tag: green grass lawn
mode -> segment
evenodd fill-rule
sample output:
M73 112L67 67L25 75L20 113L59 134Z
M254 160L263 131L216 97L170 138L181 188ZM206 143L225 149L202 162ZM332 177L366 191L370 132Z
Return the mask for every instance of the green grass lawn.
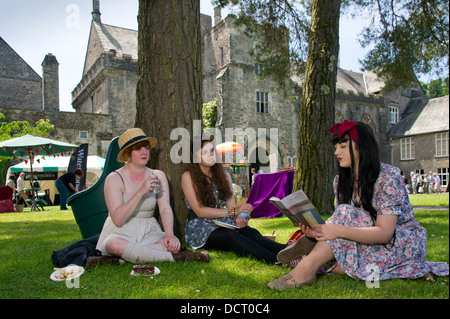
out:
M448 277L440 278L434 283L417 280L398 279L380 282L380 287L368 289L364 281L358 281L342 275L330 275L320 277L314 286L281 292L270 290L265 285L270 281L288 272L287 268L267 264L248 258L239 258L233 253L210 251L211 262L207 264L192 262L162 262L154 264L161 270L161 274L151 277L138 277L130 276L132 264L114 265L105 265L88 270L79 278L80 288L69 289L64 282L53 282L49 278L54 266L50 259L52 251L61 249L82 238L71 211L60 211L54 206L43 212L6 213L0 215L0 298L14 299L19 298L45 299L54 298L94 299L99 298L113 299L118 298L134 299L138 298L205 299L287 299L295 298L328 299L383 299L387 298L404 299L449 299ZM449 210L416 210L416 216L419 221L428 231L428 251L427 260L449 262ZM278 242L286 242L295 229L287 218L251 219L251 225L264 233L271 233L275 229ZM431 195L433 202L445 202L448 207L448 194ZM414 197L428 195L411 195L411 202L415 201Z

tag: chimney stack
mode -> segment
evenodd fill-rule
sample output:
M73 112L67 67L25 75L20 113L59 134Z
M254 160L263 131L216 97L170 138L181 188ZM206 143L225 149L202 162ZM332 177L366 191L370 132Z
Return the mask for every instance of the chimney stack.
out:
M100 15L101 15L100 11L100 7L99 0L93 0L93 6L92 17L93 21L100 23L101 23Z
M44 111L59 111L59 76L58 72L59 64L56 58L52 53L48 53L45 57L41 65L42 67L42 103Z
M221 8L219 6L215 6L217 7L214 7L214 24L217 25L221 22Z

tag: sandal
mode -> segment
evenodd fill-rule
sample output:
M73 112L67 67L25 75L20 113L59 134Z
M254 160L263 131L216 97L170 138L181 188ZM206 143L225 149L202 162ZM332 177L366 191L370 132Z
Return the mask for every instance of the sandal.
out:
M422 279L427 280L425 281L435 282L436 280L437 279L435 274L431 272L429 272L423 276Z
M297 283L293 277L289 272L288 274L274 280L267 284L268 288L273 289L275 289L281 291L294 288L300 288L304 286L309 286L313 285L316 281L316 276L315 276L311 279L303 283ZM288 283L289 280L293 282L294 283Z

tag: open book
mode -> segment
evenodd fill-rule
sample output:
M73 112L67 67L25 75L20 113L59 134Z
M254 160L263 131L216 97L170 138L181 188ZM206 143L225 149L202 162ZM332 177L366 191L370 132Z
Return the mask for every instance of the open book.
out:
M295 226L299 226L301 224L311 227L317 224L324 224L324 221L305 193L301 190L293 193L280 200L280 199L275 197L271 197L270 200L280 211L292 221Z

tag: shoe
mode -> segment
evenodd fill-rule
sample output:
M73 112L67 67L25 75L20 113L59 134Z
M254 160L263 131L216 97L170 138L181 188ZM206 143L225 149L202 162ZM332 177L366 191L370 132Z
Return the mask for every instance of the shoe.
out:
M208 253L205 250L195 251L186 250L178 253L172 253L174 259L177 260L185 260L203 262L208 262L210 261L210 257Z
M286 267L295 268L302 260L305 256L300 256L298 257L293 259L286 264L281 264L282 267Z
M85 267L87 269L92 268L95 266L103 264L119 264L120 262L120 258L106 255L101 255L103 256L91 256L87 259Z
M308 255L316 245L317 241L308 237L304 235L291 245L282 250L277 254L277 258L280 263L284 264L288 264L292 260L298 257Z
M427 281L434 282L436 281L436 275L434 273L430 272L429 272L424 276L421 278L425 280Z
M289 272L288 274L274 280L267 284L268 288L273 289L275 289L281 291L289 289L298 288L300 288L304 286L309 286L313 285L316 281L316 276L310 280L307 281L303 283L297 283L293 277ZM288 283L288 280L292 281L294 283Z

